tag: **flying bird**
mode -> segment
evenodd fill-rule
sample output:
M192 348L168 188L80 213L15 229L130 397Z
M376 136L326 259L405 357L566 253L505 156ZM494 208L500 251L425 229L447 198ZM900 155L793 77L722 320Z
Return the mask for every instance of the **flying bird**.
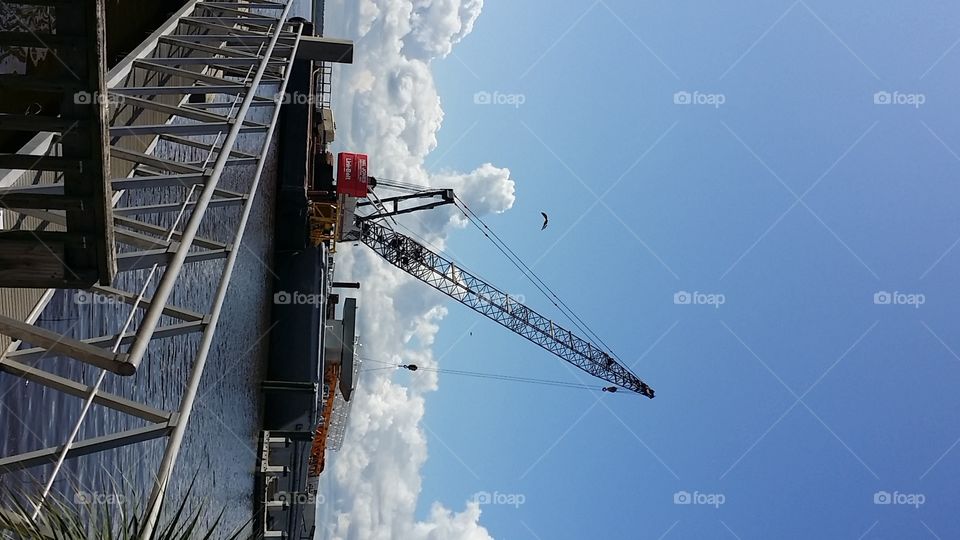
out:
M543 223L541 229L542 230L546 229L548 225L548 219L549 219L547 214L543 212L540 213L543 217Z

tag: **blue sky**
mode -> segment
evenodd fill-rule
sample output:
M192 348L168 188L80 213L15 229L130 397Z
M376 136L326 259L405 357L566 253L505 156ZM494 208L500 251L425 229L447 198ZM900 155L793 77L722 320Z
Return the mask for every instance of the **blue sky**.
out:
M956 383L960 375L958 305L960 141L955 93L960 56L960 6L950 2L758 2L737 5L678 2L636 3L618 0L564 6L532 0L522 3L486 2L473 31L445 58L431 64L445 114L437 148L425 160L429 171L467 170L486 160L510 169L518 191L512 210L486 219L658 394L655 400L440 375L440 389L427 397L423 423L430 448L416 515L424 517L434 499L456 504L484 491L523 505L483 504L481 522L495 538L948 538L960 535L955 509L960 458ZM466 309L451 304L433 347L441 367L577 381L558 359ZM452 233L447 248L484 277L551 316L548 304L474 231ZM724 304L715 306L673 303L677 292L722 295ZM515 103L521 106L474 103L478 91ZM676 92L689 92L691 100L723 104L675 104ZM699 501L723 504L674 504L680 491ZM540 210L552 216L549 229L539 232ZM896 504L874 504L887 491ZM876 293L898 294L875 304Z

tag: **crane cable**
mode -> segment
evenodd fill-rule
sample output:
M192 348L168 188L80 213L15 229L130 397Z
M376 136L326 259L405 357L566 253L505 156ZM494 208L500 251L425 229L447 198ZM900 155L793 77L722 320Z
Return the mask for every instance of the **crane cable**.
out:
M622 363L620 359L596 332L563 301L518 255L475 213L455 194L456 205L472 224L499 249L537 289L546 296L548 300L566 316L580 330L600 343L610 355Z
M459 196L454 195L455 205L464 217L480 231L532 284L581 331L603 347L608 354L623 364L623 362L607 343L548 286L483 220ZM378 179L378 185L398 190L416 192L430 189L430 187L391 179ZM462 268L476 275L454 258L441 251L440 253L449 257ZM408 231L412 232L409 228L402 226Z
M414 365L395 364L366 357L359 357L366 362L372 362L385 365L380 367L361 369L359 373L401 369L406 369L410 371L422 371L441 374L464 376L482 379L507 381L584 390L597 391L608 393L617 393L615 386L598 388L597 386L579 383L515 376L500 374L477 372L463 370L447 369L428 367L421 367ZM631 393L623 393L623 395L638 395Z
M400 191L413 191L413 192L430 190L431 188L428 186L419 185L395 180L377 177L377 186L381 186Z

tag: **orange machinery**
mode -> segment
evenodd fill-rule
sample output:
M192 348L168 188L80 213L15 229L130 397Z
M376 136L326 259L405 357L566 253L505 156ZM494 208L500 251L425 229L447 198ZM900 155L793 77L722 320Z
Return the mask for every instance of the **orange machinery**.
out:
M340 364L326 365L324 372L324 386L326 393L324 400L322 414L314 435L308 465L308 477L317 477L324 470L326 445L332 411L341 369Z

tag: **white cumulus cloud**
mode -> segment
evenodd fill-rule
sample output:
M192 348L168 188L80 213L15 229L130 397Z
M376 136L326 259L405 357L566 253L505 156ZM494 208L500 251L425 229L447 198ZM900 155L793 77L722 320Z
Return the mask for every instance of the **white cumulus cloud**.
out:
M338 124L336 149L369 153L372 175L429 186L453 188L461 199L479 214L504 212L514 204L514 186L509 170L481 161L471 172L425 170L426 157L437 147L437 135L443 119L441 104L430 70L430 61L448 55L455 45L470 33L482 9L483 0L330 0L326 1L325 35L355 40L355 64L335 70L333 105ZM363 372L342 450L330 458L325 475L333 475L332 485L318 529L327 539L482 540L492 538L480 522L480 508L476 503L465 501L433 501L427 516L415 516L421 489L421 470L429 453L422 423L427 394L437 388L436 374L420 370L404 385L394 381L390 370ZM442 295L392 267L367 248L341 245L337 257L337 278L362 281L359 297L362 355L379 361L430 367L438 365L431 346L446 312ZM406 224L441 247L450 228L466 225L454 209L444 207L417 216L417 221Z

